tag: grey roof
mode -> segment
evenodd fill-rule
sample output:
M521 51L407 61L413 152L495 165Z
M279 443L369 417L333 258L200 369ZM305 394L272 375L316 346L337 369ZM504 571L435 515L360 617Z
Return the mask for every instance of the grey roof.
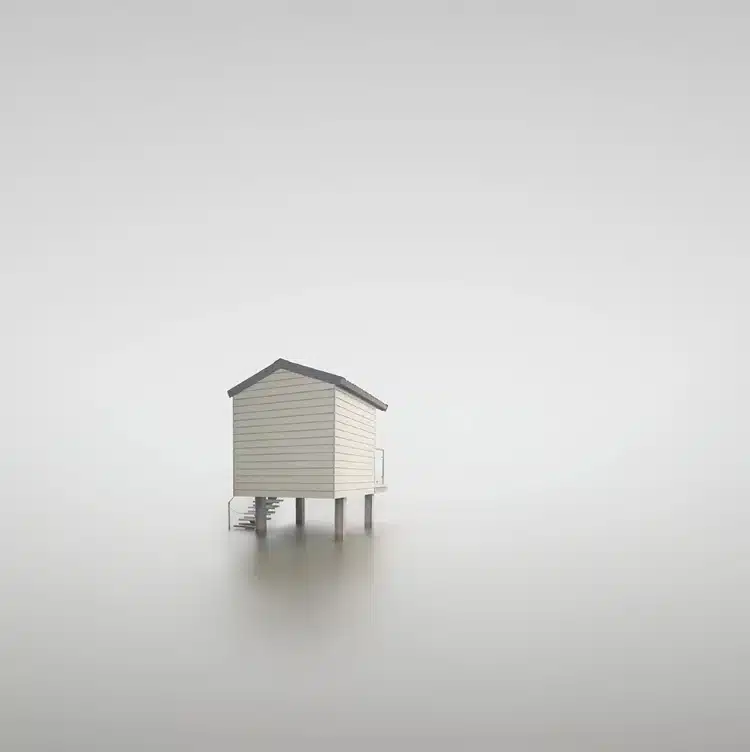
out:
M278 370L286 370L332 384L354 395L382 411L387 410L388 405L341 376L309 367L283 359L278 359L267 367L228 390L228 396L232 397Z

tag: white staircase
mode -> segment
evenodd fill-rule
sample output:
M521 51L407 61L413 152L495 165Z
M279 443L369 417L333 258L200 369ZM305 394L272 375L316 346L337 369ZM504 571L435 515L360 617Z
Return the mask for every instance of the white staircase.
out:
M247 512L240 517L238 522L232 526L236 529L241 529L254 531L256 526L256 517L255 500L249 506ZM271 497L265 500L265 514L266 520L271 518L281 503L281 500L275 497Z

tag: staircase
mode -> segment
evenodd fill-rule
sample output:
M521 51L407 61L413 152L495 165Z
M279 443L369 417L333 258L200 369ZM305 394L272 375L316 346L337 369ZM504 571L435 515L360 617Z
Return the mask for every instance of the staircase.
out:
M238 522L232 526L236 529L241 529L254 531L256 526L256 517L255 502L253 501L249 506L248 511L240 517ZM268 497L265 502L266 516L266 520L271 518L281 503L281 500L275 497Z

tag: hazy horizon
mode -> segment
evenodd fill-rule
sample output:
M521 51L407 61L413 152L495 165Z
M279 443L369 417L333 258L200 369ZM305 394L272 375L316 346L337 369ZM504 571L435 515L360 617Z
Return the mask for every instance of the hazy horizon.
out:
M0 8L0 207L0 335L6 367L0 370L0 485L6 513L0 536L0 590L7 609L0 635L0 745L10 749L129 749L151 737L155 748L234 747L247 740L240 712L249 696L276 719L303 717L317 730L344 739L405 738L497 738L519 749L742 749L750 738L739 698L748 693L745 534L750 480L748 383L750 132L750 13L739 3L338 3L6 2ZM326 538L332 510L316 502L308 550L289 539L283 514L264 556L251 536L225 533L226 502L231 492L231 407L225 390L280 357L341 374L390 404L377 426L390 491L376 501L377 537L358 538L359 498L346 513L354 541L337 565ZM342 654L307 642L297 619L316 612L316 593L339 608L331 634L350 638L347 668L330 669ZM263 632L267 605L279 634L267 651L249 649L244 664L213 652ZM325 583L350 565L359 588ZM454 685L479 698L474 710L452 697ZM266 660L281 667L261 680L251 669ZM151 712L160 707L188 719L182 724ZM269 720L267 739L284 736ZM219 703L222 685L237 691Z

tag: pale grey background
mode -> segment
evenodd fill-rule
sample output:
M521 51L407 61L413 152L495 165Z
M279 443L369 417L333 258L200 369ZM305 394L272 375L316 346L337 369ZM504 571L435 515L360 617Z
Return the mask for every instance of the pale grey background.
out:
M0 427L3 518L0 535L0 745L5 749L237 749L270 738L405 739L499 738L515 749L745 749L750 744L746 532L748 520L748 245L750 16L745 3L332 3L5 2L0 3ZM379 430L391 492L377 503L378 537L360 537L361 502L349 504L350 539L338 554L329 542L332 510L316 504L306 549L286 535L287 509L263 553L250 538L223 530L231 467L229 387L280 356L342 374L392 404Z

